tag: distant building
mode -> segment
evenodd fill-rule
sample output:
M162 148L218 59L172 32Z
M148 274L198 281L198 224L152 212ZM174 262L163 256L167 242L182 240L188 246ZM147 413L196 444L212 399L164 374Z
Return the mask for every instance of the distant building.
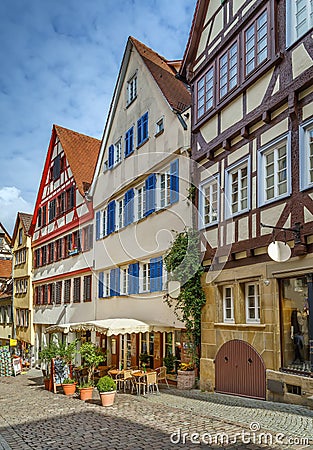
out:
M202 316L201 387L231 394L309 404L313 391L313 246L313 151L313 97L312 6L310 1L198 0L180 75L189 81L192 89L192 158L198 166L193 180L199 189L197 204L200 213L198 226L207 242L204 264L207 272L203 278L207 299ZM269 244L278 241L283 243L271 245L269 252L276 262L267 253Z
M11 237L2 224L0 222L0 345L9 345L10 338L13 338L14 331L13 324L12 297L12 258Z
M11 238L9 234L1 223L0 224L0 259L12 259L11 244Z
M13 254L13 313L15 332L14 338L17 338L17 346L14 352L19 355L25 365L30 366L32 362L32 358L34 342L33 311L32 267L32 254L30 229L32 218L31 214L18 212L12 238Z

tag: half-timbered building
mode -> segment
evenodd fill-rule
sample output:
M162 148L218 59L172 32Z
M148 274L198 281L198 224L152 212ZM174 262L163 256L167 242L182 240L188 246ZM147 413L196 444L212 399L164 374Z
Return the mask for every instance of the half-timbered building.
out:
M181 61L169 61L131 36L127 43L112 100L94 180L91 189L95 211L95 272L97 276L97 301L95 329L102 346L107 348L109 364L124 367L140 365L139 355L144 355L151 367L161 366L164 357L175 354L175 343L180 343L182 338L181 331L183 325L164 301L164 296L167 291L166 274L163 258L176 233L191 225L191 204L188 207L190 131L190 94L185 85L175 77Z
M14 333L13 320L12 291L12 238L4 227L0 222L0 345L8 345Z
M313 392L312 366L313 318L313 201L313 85L312 1L306 0L198 0L180 75L192 86L192 156L195 163L194 182L199 189L197 204L199 215L198 225L206 244L204 285L207 299L202 316L201 387L238 395L307 403Z
M48 326L93 318L92 287L93 207L91 202L85 194L90 187L100 148L99 140L56 125L54 124L47 154L42 177L39 188L31 227L32 235L35 345L36 353L46 343L47 337L45 331Z

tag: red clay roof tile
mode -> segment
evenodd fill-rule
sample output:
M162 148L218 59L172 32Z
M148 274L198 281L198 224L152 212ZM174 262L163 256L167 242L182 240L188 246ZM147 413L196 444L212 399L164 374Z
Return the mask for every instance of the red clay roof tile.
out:
M87 185L88 186L91 184L98 157L101 145L101 141L97 139L62 127L54 124L54 126L56 133L59 138L74 177L75 181L80 193L83 195Z
M174 65L177 66L177 60L172 67L169 61L133 37L129 38L143 59L147 67L160 88L171 107L178 112L184 111L191 103L191 96L185 85L175 76L177 72L174 69Z
M0 278L10 278L12 273L12 260L10 260L0 259Z

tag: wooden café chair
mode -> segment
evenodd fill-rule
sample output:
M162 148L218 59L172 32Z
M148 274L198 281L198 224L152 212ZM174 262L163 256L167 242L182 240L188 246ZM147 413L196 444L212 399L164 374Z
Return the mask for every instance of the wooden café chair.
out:
M162 366L155 369L157 373L157 382L159 383L161 381L165 381L166 384L169 389L169 387L167 379L167 370L166 366Z

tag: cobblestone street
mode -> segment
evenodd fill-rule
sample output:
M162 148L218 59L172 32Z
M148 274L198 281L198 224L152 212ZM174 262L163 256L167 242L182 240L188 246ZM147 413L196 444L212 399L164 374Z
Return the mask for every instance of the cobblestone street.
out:
M292 449L313 448L313 411L304 407L252 400L197 391L179 391L173 388L162 387L160 395L139 396L119 393L113 407L103 408L95 390L93 401L84 403L77 397L67 397L60 391L57 395L44 390L40 370L32 370L15 378L0 378L0 450L17 450L36 449L40 450L73 449L125 450L146 449L183 449L208 448L249 449L254 450L263 448Z

